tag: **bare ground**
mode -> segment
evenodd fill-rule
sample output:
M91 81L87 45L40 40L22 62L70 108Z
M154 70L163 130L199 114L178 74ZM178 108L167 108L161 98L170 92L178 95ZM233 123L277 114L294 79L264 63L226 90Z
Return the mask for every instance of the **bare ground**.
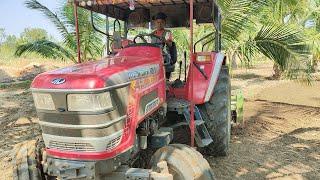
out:
M246 97L245 108L245 124L237 128L233 129L232 142L229 156L220 158L206 157L210 163L218 179L320 179L320 83L316 81L314 86L308 87L294 82L267 80L266 77L271 76L272 68L272 64L261 64L254 69L246 70L237 70L233 72L233 78L232 83L235 88L242 88ZM11 179L11 159L10 152L15 144L24 140L31 139L39 134L38 127L38 122L30 93L27 89L19 87L13 87L0 90L0 179Z
M246 113L245 117L247 121L243 129L237 129L233 131L232 142L229 156L224 158L216 158L208 157L209 160L216 174L219 179L314 179L320 179L320 108L301 106L263 101L247 101L245 108Z

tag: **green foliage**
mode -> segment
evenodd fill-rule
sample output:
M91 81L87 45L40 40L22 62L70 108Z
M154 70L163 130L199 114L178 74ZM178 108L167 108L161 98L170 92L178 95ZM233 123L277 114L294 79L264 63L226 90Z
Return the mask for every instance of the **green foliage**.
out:
M5 29L4 28L0 28L0 45L4 42L6 38Z
M2 55L3 58L10 58L14 57L15 51L19 46L23 46L25 44L29 44L37 41L41 41L49 38L48 34L46 31L46 30L38 28L27 28L19 35L21 36L17 37L14 35L10 35L6 36L5 34L5 40L0 45L0 51ZM34 53L31 53L33 58ZM22 54L18 55L21 56Z
M223 17L222 24L222 41L223 49L230 59L232 59L236 53L244 63L249 64L253 61L255 57L260 57L263 55L272 60L279 66L282 71L289 70L292 66L288 65L296 59L300 59L307 56L309 53L309 47L306 41L305 35L302 29L292 25L283 24L279 24L275 22L269 22L264 25L265 21L261 21L261 16L265 16L264 11L261 15L260 11L274 10L274 2L271 4L265 1L251 0L222 0L218 2L221 8ZM190 32L177 30L178 31L173 31L174 37L177 42L179 50L185 50L189 49L189 45L188 38ZM203 25L201 26L195 26L195 33L194 37L195 41L209 33L214 32L214 29L212 25ZM214 43L210 43L212 45L206 46L206 50L214 50ZM205 41L197 46L201 47ZM269 11L269 16L273 13ZM198 48L197 51L202 50Z
M64 59L62 60L69 59L74 60L72 54L64 49L64 48L57 44L47 40L43 39L41 40L36 40L32 42L27 43L19 46L16 51L15 54L16 56L20 56L24 53L32 52L40 55L47 58L58 59Z
M242 39L239 39L244 32L248 32L250 29L254 20L253 15L258 13L262 6L266 5L266 4L264 0L219 0L218 3L222 9L222 17L223 15L222 24L222 34L225 46L231 46L227 44L234 44L235 40L238 41Z
M18 88L21 89L21 88L25 89L29 89L32 82L31 80L25 80L27 81L22 81L11 83L0 83L0 89L14 89Z
M309 49L305 42L305 41L302 35L299 31L284 25L270 25L268 26L263 26L256 35L253 39L250 39L241 46L240 45L240 50L246 60L249 61L257 54L255 53L261 53L267 57L275 62L279 66L281 71L288 69L288 65L289 61L300 56L307 55L309 54Z
M18 41L19 39L14 35L9 35L7 36L6 36L5 40L0 46L0 53L2 58L12 58L14 55L14 51L18 45Z
M27 28L21 33L20 38L23 43L33 42L39 40L48 39L48 34L46 30L39 28Z
M303 24L299 17L306 12L306 8L302 10L298 8L299 5L303 7L309 5L307 3L295 0L269 0L255 4L253 0L233 0L231 6L225 6L225 14L227 17L223 22L223 27L222 34L224 49L229 57L233 57L236 53L245 64L250 64L257 57L261 58L261 54L267 58L274 61L275 66L279 67L280 71L288 75L287 77L293 78L292 74L308 73L310 58L308 56L310 53L310 48ZM241 5L232 6L236 2L240 3ZM234 15L230 11L235 11ZM237 16L234 18L231 16Z
M62 44L59 44L47 39L49 38L39 39L22 45L17 48L16 56L20 56L27 53L35 53L39 54L44 57L50 58L69 59L75 62L76 56L77 48L75 36L75 31L74 10L72 5L68 4L64 4L59 11L55 13L42 4L36 0L27 0L25 3L28 8L41 12L47 19L51 21L55 26L59 32L62 38ZM78 10L79 20L78 18L79 23L80 43L82 60L94 59L101 56L103 51L103 45L102 36L95 32L91 25L90 18L90 13L86 10L79 8ZM98 15L95 15L94 18L96 22L103 22Z

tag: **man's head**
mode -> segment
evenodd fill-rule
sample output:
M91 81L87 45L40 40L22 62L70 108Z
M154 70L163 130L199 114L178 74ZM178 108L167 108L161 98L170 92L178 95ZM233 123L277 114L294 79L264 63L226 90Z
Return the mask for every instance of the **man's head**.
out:
M166 22L166 18L167 18L166 14L165 14L161 12L157 13L157 14L154 19L155 19L155 25L157 30L160 30L164 29Z

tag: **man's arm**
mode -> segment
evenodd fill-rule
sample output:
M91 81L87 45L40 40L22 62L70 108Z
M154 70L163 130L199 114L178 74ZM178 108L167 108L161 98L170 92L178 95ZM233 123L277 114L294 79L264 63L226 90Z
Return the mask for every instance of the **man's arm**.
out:
M166 46L167 44L170 48L172 45L173 39L173 35L172 35L171 31L167 31L165 36L165 40Z

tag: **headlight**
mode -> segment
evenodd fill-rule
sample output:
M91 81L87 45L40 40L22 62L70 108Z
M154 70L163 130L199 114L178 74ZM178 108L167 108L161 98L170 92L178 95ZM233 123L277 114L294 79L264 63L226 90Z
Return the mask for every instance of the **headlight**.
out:
M105 93L95 94L70 94L67 96L68 110L69 111L98 111L105 110L111 108L112 108L112 106L110 94L109 92L103 92Z
M37 109L50 110L55 110L55 106L52 98L50 94L44 93L33 93L33 97L35 105L35 106Z

